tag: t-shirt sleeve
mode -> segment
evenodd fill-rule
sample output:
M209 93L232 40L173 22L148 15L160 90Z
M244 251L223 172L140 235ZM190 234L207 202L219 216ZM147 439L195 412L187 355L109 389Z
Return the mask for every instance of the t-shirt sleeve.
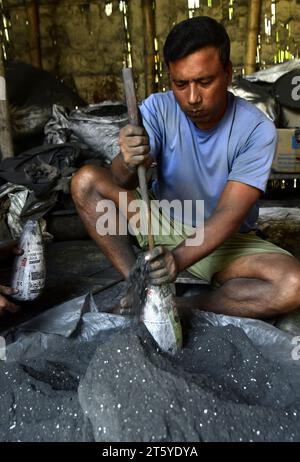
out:
M267 120L264 120L257 125L239 151L233 162L232 168L229 174L228 180L232 180L241 182L257 188L264 192L265 191L271 168L275 152L277 141L277 134L276 129L273 123Z
M161 151L162 143L162 128L160 124L161 117L160 110L158 103L154 97L154 95L152 95L145 100L144 100L140 107L140 111L142 116L144 128L145 128L148 134L150 141L150 156L156 161L158 156Z

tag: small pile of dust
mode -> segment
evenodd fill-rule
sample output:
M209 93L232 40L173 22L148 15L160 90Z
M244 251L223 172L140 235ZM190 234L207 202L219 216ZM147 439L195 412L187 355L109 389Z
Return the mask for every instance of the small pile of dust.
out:
M52 353L46 352L37 359L25 360L19 363L0 361L0 442L76 442L93 441L93 437L88 425L86 425L84 416L78 400L77 390L79 381L87 366L96 348L96 344L88 343L74 343L66 339L61 339L57 336L56 345L59 349Z

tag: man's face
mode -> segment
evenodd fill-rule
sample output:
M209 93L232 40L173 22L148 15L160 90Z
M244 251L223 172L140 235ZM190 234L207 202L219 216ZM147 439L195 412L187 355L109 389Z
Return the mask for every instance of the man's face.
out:
M220 60L219 50L211 45L200 49L193 53L185 57L169 63L169 68L171 83L171 87L178 103L183 111L199 129L208 129L215 126L225 113L227 105L227 87L230 85L232 77L232 66L230 62L225 69Z

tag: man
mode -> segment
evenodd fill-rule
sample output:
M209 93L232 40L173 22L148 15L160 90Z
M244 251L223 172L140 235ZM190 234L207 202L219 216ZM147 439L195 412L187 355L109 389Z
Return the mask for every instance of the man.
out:
M223 26L210 17L196 17L177 24L168 35L164 48L164 56L170 75L171 91L152 95L144 101L141 107L144 128L129 125L120 130L120 154L112 161L111 171L93 166L86 166L76 173L72 182L72 194L79 213L89 233L116 268L127 278L135 260L129 237L124 235L100 236L96 230L96 205L106 199L112 200L120 212L120 220L126 211L122 205L119 193L127 192L127 206L138 197L137 166L143 163L148 169L154 159L157 165L157 179L152 188L154 196L160 200L204 200L204 241L193 246L187 244L188 233L178 236L155 235L156 248L148 254L150 283L157 284L175 280L179 272L185 269L213 284L214 288L189 299L177 300L179 309L183 305L230 315L266 318L294 310L300 306L300 263L286 251L259 238L253 230L257 216L257 202L266 185L276 145L276 131L274 125L257 108L227 91L232 75L229 38ZM137 235L140 246L146 245L145 236ZM194 233L196 224L194 220L186 226ZM178 217L171 216L172 226L178 224ZM127 219L131 219L133 213L128 210ZM162 220L160 212L156 220Z
M0 317L5 313L10 313L14 314L19 310L19 306L14 303L6 297L16 294L18 291L18 289L13 288L0 284ZM5 243L0 243L0 262L5 261L13 255L23 255L23 250L18 247L18 242L13 240Z

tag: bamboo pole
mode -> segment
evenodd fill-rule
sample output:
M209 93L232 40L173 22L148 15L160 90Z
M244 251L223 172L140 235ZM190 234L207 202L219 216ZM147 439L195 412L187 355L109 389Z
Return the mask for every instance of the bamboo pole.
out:
M155 21L153 5L153 0L142 0L143 23L144 25L144 38L145 60L145 69L146 91L147 96L154 92L156 88L155 81L155 48L154 44L155 34Z
M33 66L41 68L42 67L41 56L40 38L39 17L39 11L38 4L36 0L30 0L26 5L27 14L29 25L29 42L31 63Z
M13 144L12 137L10 120L8 104L6 92L6 86L4 65L3 58L3 54L2 43L0 43L0 106L0 144L1 160L6 158L13 157Z
M246 53L245 74L247 75L252 73L256 71L256 57L258 40L258 36L260 29L261 0L252 0L249 2L248 23L247 36L246 49Z

